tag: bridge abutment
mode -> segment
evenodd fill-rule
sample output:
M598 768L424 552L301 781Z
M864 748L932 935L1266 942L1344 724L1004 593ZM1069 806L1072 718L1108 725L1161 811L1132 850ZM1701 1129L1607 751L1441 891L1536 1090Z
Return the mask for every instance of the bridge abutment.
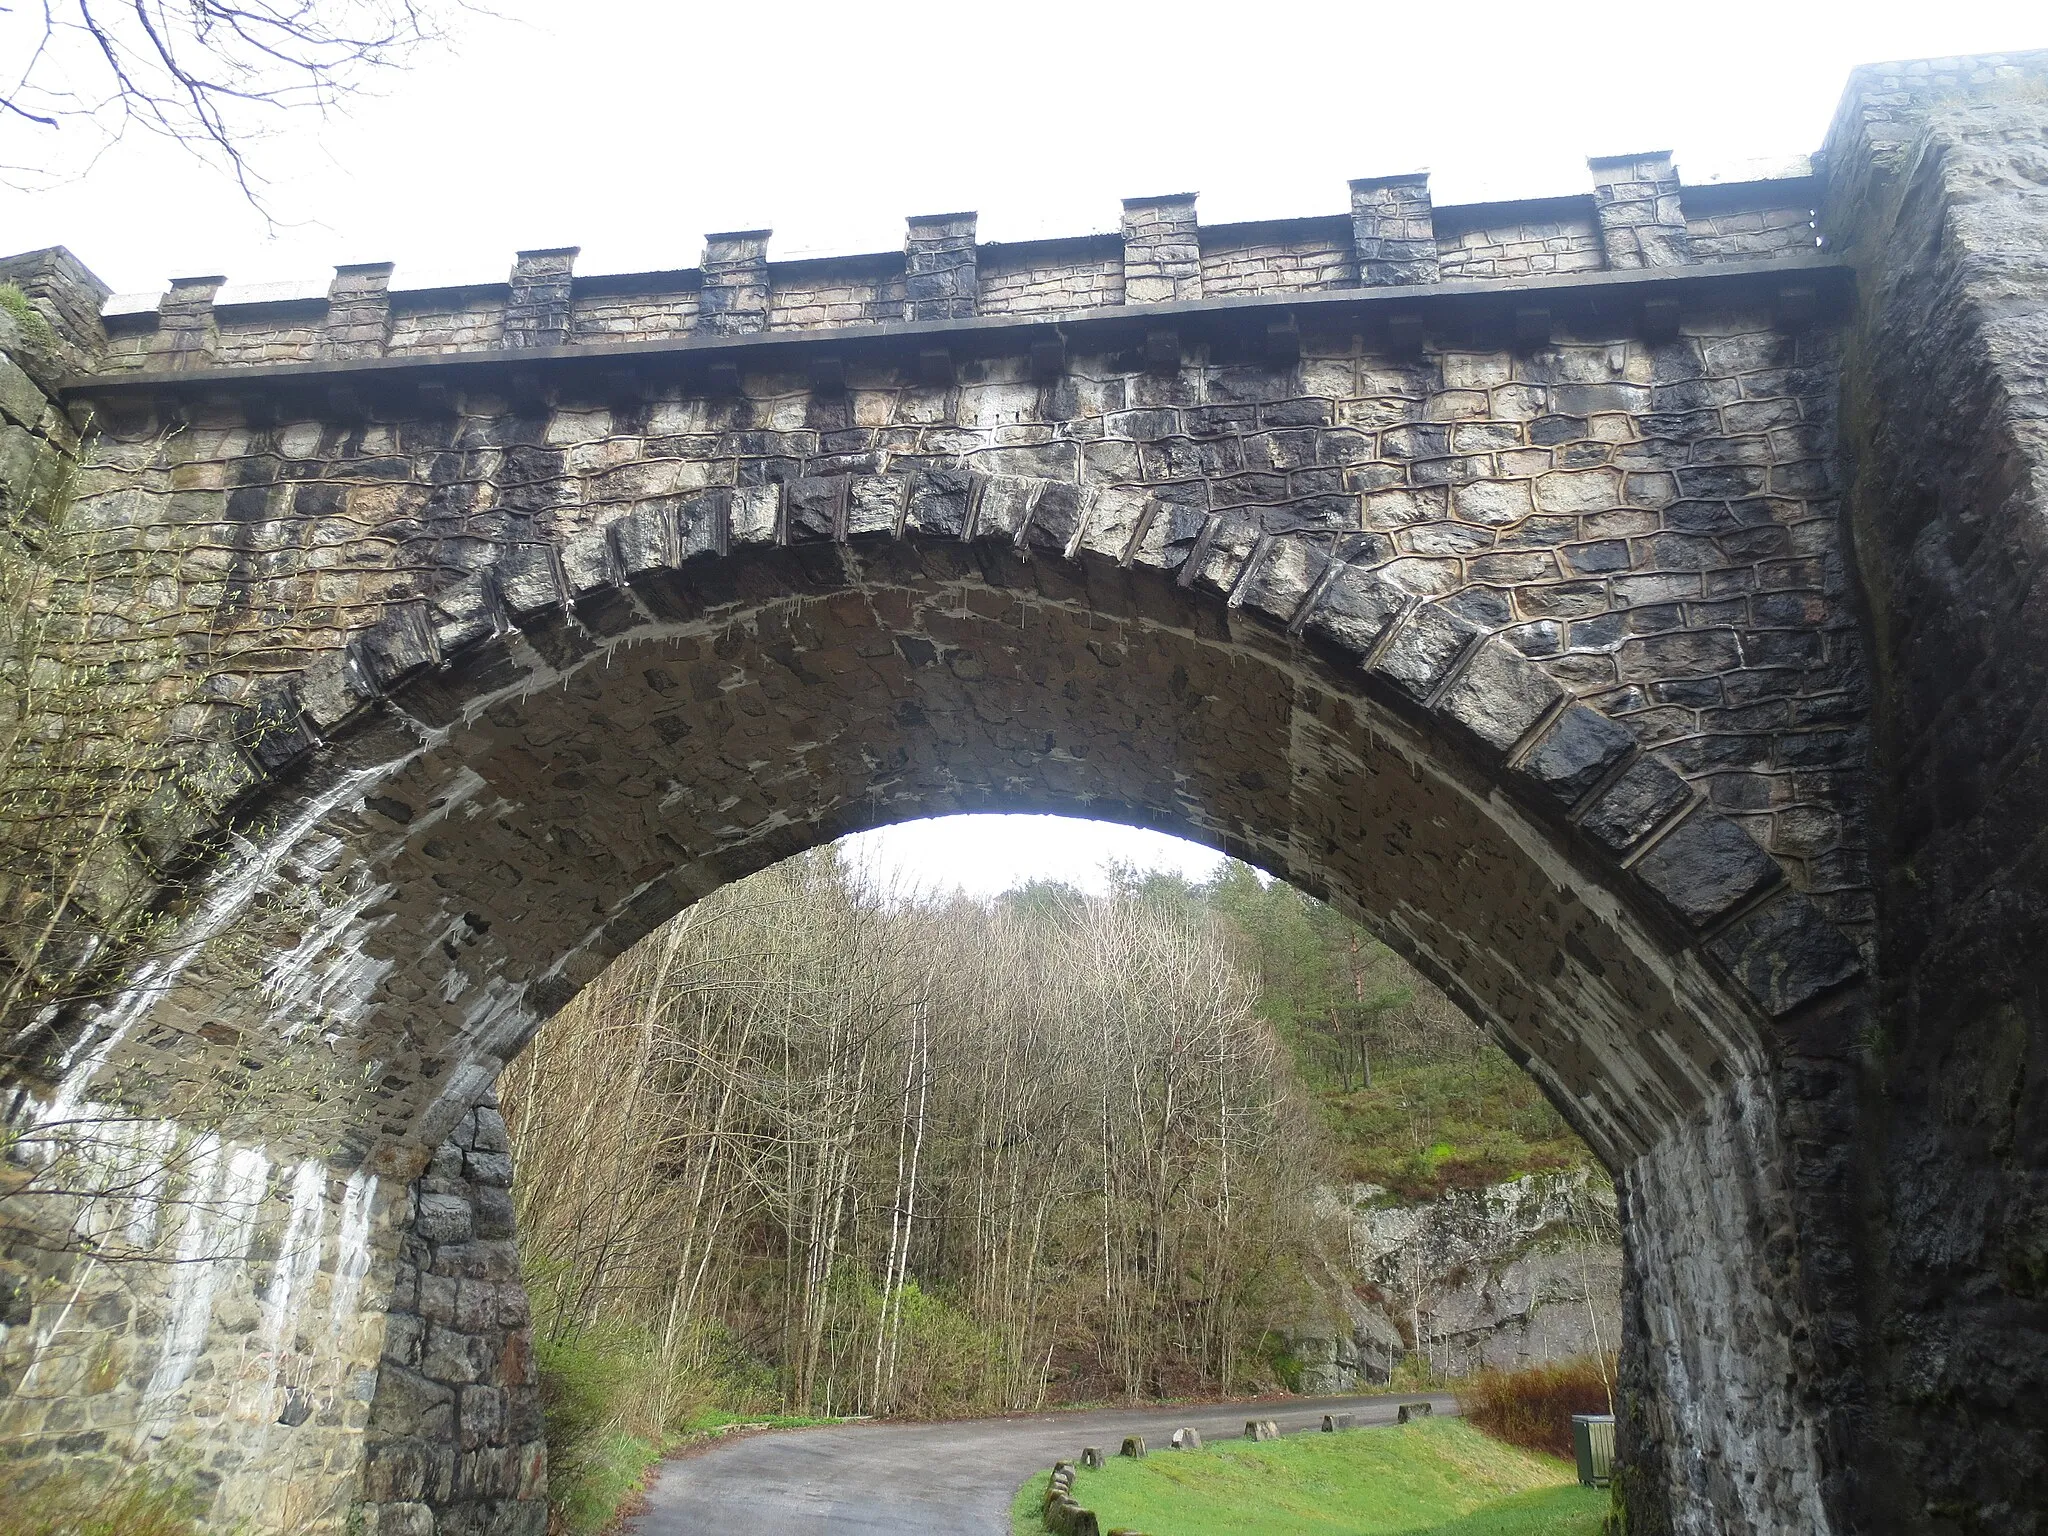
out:
M1805 1155L1829 1163L1865 1319L1858 1406L1849 1458L1868 1529L2031 1531L2048 1498L2048 918L2048 242L2048 55L1924 61L1858 70L1828 141L1824 230L1859 271L1859 307L1847 334L1842 437L1854 555L1869 610L1874 698L1878 993L1855 1138L1814 1144Z

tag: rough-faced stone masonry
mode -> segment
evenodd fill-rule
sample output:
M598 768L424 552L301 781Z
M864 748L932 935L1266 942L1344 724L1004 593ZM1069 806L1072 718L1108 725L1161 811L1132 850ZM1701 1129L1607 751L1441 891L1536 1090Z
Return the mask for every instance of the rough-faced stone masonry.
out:
M2036 1074L2041 1056L2037 858L2039 653L2023 596L2035 553L2041 57L1863 72L1813 175L1693 188L1661 153L1595 160L1588 196L1449 209L1413 174L1353 182L1349 216L1204 227L1191 194L1127 200L1117 234L978 246L971 213L912 219L902 254L778 264L764 230L711 235L697 269L582 278L572 249L521 252L506 284L413 291L385 265L341 268L324 299L182 278L146 302L105 297L61 251L3 262L62 338L8 418L79 460L78 513L134 551L134 601L187 632L207 687L180 715L197 769L134 833L186 936L100 1009L54 1020L18 1116L227 1076L323 1087L302 1125L107 1132L94 1156L159 1168L148 1213L109 1188L136 1254L198 1258L104 1314L90 1265L17 1244L0 1368L0 1422L28 1446L162 1457L207 1479L220 1517L406 1532L537 1529L541 1473L491 1081L548 1014L661 920L724 881L855 828L951 810L1040 807L1182 831L1253 860L1367 921L1489 1024L1619 1174L1629 1241L1623 1482L1633 1531L2029 1531L2044 1487ZM263 936L264 984L225 986L204 941L237 929Z

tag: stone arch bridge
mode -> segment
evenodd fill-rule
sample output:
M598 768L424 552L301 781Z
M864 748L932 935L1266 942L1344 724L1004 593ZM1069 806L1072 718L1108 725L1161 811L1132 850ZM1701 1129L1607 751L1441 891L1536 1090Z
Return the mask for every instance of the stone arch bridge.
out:
M341 268L324 292L245 290L197 277L140 300L112 297L61 249L1 262L53 333L14 332L1 405L10 478L51 454L76 458L76 508L148 573L128 595L200 637L191 771L134 829L132 879L157 884L179 933L96 1009L55 1017L16 1070L15 1122L116 1120L93 1154L134 1175L100 1199L99 1259L37 1246L77 1212L17 1203L0 1349L0 1430L18 1453L160 1456L214 1491L216 1516L268 1530L540 1531L543 1474L493 1077L548 1016L642 934L721 883L859 827L954 810L1031 808L1119 818L1198 838L1253 861L1365 920L1489 1026L1617 1172L1628 1222L1625 1456L1632 1531L2035 1532L2048 1501L2043 973L2043 514L2048 512L2048 55L1875 66L1856 75L1823 152L1794 175L1695 187L1655 153L1593 161L1590 195L1438 209L1422 176L1357 181L1342 217L1204 227L1189 196L1128 201L1118 234L1009 246L977 244L972 214L913 219L902 254L777 264L761 232L713 235L694 270L585 278L568 250L524 253L505 284L409 290L386 265ZM207 1113L205 1084L234 1063L269 1093L261 1122ZM235 984L207 944L254 935L261 985Z

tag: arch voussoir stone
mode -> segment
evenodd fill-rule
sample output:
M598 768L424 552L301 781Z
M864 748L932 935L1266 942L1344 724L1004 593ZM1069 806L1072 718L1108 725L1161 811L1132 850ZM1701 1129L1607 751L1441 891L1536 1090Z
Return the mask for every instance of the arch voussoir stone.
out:
M897 475L825 476L643 505L552 548L525 545L420 603L405 605L296 679L273 685L201 753L195 774L218 818L249 801L376 704L397 708L430 730L446 728L472 700L518 685L527 671L494 643L509 631L569 624L601 645L705 612L701 575L709 563L762 551L919 538L1014 549L1023 557L1153 569L1256 614L1287 636L1305 635L1337 665L1355 667L1388 704L1416 714L1563 827L1586 827L1595 846L1650 904L1712 938L1701 951L1768 1016L1777 1017L1860 975L1858 950L1798 891L1772 892L1783 873L1744 828L1717 813L1644 749L1628 726L1598 713L1499 635L1347 558L1341 540L1275 539L1247 517L1200 518L1142 492L944 469ZM848 509L892 505L901 510L896 528L860 533ZM146 837L159 860L168 852L163 828Z

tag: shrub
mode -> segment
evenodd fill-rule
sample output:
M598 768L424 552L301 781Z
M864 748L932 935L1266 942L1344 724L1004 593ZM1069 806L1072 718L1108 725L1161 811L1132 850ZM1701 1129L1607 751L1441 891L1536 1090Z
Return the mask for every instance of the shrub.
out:
M0 282L0 310L8 314L16 321L25 337L34 343L47 343L54 337L49 322L16 284Z
M1456 1391L1461 1410L1472 1425L1507 1443L1569 1459L1574 1455L1570 1419L1578 1414L1605 1414L1613 1411L1610 1384L1614 1375L1615 1361L1585 1357L1508 1372L1483 1370Z
M0 1536L198 1536L197 1502L188 1492L165 1484L139 1468L101 1476L79 1469L62 1469L50 1475L46 1464L37 1464L0 1478Z
M666 1436L660 1421L657 1352L654 1341L641 1330L622 1324L591 1327L563 1337L537 1329L536 1356L548 1449L551 1528L577 1536L606 1526L623 1500L636 1489L665 1446Z

